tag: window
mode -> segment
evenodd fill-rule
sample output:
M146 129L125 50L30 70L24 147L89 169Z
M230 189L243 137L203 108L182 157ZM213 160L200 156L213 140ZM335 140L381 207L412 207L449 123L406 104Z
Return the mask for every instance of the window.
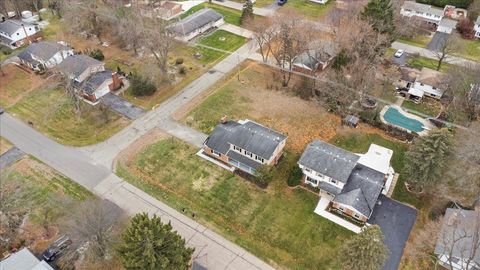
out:
M343 212L345 211L345 208L340 206L338 209Z
M304 170L308 172L312 172L311 171L310 169L305 167Z
M237 146L234 145L233 148L236 152L237 151L241 152L241 149Z
M330 182L334 184L338 183L337 182L337 181L331 178L330 177Z
M222 154L214 150L212 150L212 154L217 156L220 157L221 155Z
M354 216L356 219L360 219L360 215L357 213L355 213Z
M432 87L433 90L434 88L434 90L438 88L434 87Z
M17 33L17 37L19 34L20 33Z
M30 28L27 30L31 31L33 29Z
M318 183L318 181L309 177L307 177L306 180L307 181L314 185L317 185Z

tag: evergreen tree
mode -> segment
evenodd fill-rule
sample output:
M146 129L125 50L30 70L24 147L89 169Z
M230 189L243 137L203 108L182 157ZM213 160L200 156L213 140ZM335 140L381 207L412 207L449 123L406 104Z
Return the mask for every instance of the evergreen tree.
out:
M253 4L251 0L246 0L246 1L243 7L241 18L241 24L244 24L254 19L253 6Z
M136 74L131 74L133 75L129 76L131 90L134 96L149 96L153 94L156 90L156 86L155 85L149 78Z
M389 35L391 38L393 35L395 30L394 17L394 9L392 5L390 0L371 0L365 7L362 13L362 18L367 21L371 24L374 30L380 33Z
M363 228L362 232L354 236L343 244L340 250L339 258L341 258L341 264L344 269L369 270L380 269L387 258L389 253L388 249L384 243L384 236L378 225L372 225Z
M131 224L123 234L123 242L118 249L119 257L121 258L123 265L126 269L145 270L151 270L176 269L180 270L185 269L190 269L190 262L194 249L185 247L185 240L173 230L171 224L163 224L158 216L155 215L150 219L147 213L136 214L132 219Z
M406 154L404 172L407 178L407 181L412 184L414 189L420 191L426 186L436 183L440 179L445 163L453 150L453 135L446 129L442 129L437 131L431 132L428 136L420 137L415 141Z

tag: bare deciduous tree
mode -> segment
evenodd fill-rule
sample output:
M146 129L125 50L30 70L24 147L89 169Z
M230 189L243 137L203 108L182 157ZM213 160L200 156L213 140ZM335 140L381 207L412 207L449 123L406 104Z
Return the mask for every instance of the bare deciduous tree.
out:
M168 57L171 52L173 46L175 42L169 28L168 27L168 23L162 19L156 18L151 19L145 18L142 26L144 43L146 48L151 52L155 59L160 70L165 74L167 73L168 63Z
M272 18L267 17L265 18L258 18L253 21L248 22L249 29L253 30L253 38L259 46L259 51L262 57L263 62L267 62L271 51L270 50L273 41L274 41L277 31L278 33L278 29L273 22Z
M438 46L437 46L431 50L431 51L438 60L437 68L435 69L439 70L444 62L447 62L450 57L456 52L460 52L462 50L462 46L461 45L458 41L455 36L451 35L446 35L446 36L443 40L439 41Z
M64 16L67 21L69 21L69 26L72 31L76 31L86 33L87 37L92 35L100 39L104 26L107 20L101 18L110 11L104 10L105 6L99 4L97 0L65 0L64 6L65 8Z
M109 255L112 247L116 240L123 221L123 213L121 209L109 201L103 200L89 200L80 205L69 217L69 223L67 228L72 238L77 244L88 243L91 253L98 258L102 259Z

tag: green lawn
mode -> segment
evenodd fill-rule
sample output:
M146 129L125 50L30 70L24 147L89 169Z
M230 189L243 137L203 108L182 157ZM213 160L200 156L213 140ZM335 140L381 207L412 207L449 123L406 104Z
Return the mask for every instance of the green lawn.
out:
M332 139L330 143L347 150L358 153L363 153L367 151L371 143L373 143L393 150L393 156L391 162L391 164L395 171L400 174L399 178L392 196L395 199L412 205L418 208L425 204L422 200L414 196L407 191L404 185L405 179L402 174L402 172L404 165L404 159L405 153L408 149L408 145L397 141L390 141L376 134L354 134L347 136L337 136Z
M74 106L64 90L59 88L45 87L41 89L34 90L7 110L26 122L29 121L33 122L33 126L39 131L63 144L78 146L83 146L100 142L105 140L120 130L127 125L129 121L110 111L105 114L96 107L81 102L82 113L78 118L74 112Z
M415 46L419 47L426 48L428 44L431 40L431 37L424 35L417 35L416 37L412 38L401 38L397 40L399 42Z
M438 62L436 59L432 59L420 56L413 56L407 60L407 65L414 68L420 69L423 67L429 68L435 70L437 69ZM444 62L443 61L440 71L444 72L446 71L454 65Z
M227 23L239 26L241 25L240 17L242 12L239 10L237 10L225 7L219 5L206 3L202 3L193 7L183 14L182 14L180 18L184 18L206 7L210 8L216 11L224 16L224 21Z
M414 102L409 100L405 100L402 105L404 108L415 111L434 117L436 117L440 111L440 104L438 101L431 99L427 98L423 98L421 102L419 103L418 104Z
M213 228L230 239L278 268L297 269L338 269L338 262L336 256L339 245L353 234L349 231L316 215L313 211L318 201L318 196L303 190L289 190L286 185L287 176L299 157L288 152L275 169L275 177L268 190L263 190L241 178L195 155L197 149L172 138L167 138L149 146L129 164L119 164L117 172L120 176L158 199L164 201L177 210L187 208L187 214L193 212L197 213L196 219L207 226Z
M27 47L26 45L20 47L11 51L12 52L8 54L4 54L2 50L8 50L10 49L3 46L5 45L0 45L0 57L0 62L1 62L9 58L17 55ZM5 47L3 48L1 48L1 47Z
M458 56L466 58L472 60L476 61L480 61L480 42L478 39L470 40L466 40L458 36L458 40L462 43L463 51L463 52L458 54Z
M219 49L226 51L233 52L242 46L246 42L246 38L220 29L207 36L200 39L198 43L202 45ZM202 56L199 61L205 64L214 63L227 56L227 53L220 52L213 49L197 46Z
M308 0L288 0L286 4L279 9L281 10L286 8L284 7L290 7L295 9L301 14L311 19L316 19L321 16L324 15L334 8L335 4L335 0L329 0L325 5L317 3L312 2Z

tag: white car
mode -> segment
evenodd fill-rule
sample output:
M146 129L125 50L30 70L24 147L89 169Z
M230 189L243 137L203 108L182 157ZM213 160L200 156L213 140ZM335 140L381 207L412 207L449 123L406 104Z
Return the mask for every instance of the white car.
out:
M400 58L404 53L404 52L405 51L400 49L396 51L394 55L396 58Z

